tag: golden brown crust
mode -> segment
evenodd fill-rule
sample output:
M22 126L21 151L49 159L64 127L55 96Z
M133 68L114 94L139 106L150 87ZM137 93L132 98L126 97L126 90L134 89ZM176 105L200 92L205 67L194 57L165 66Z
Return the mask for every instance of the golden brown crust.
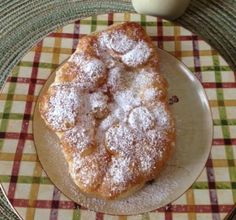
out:
M147 182L158 176L166 162L169 158L173 149L175 140L175 125L166 100L168 86L167 82L159 72L159 59L155 45L140 25L134 22L129 22L110 26L107 30L86 36L80 40L75 52L65 64L57 71L55 81L40 101L40 112L47 125L56 132L61 141L61 147L69 166L69 171L72 178L81 190L89 195L106 199L119 199L130 195L138 190Z

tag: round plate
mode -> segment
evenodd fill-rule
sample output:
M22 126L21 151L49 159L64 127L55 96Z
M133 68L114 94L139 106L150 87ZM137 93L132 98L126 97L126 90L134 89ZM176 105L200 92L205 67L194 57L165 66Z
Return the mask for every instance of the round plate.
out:
M92 210L111 214L124 215L138 214L150 211L166 205L177 199L180 196L192 185L201 172L204 167L211 149L212 137L213 129L211 113L205 92L197 78L179 61L173 56L162 50L158 49L160 57L161 72L169 82L169 96L175 98L169 99L173 101L180 100L171 106L171 110L176 120L177 136L176 148L174 154L159 177L153 182L149 184L136 193L126 199L115 201L107 201L95 198L86 197L78 188L70 177L68 171L67 163L60 149L59 140L55 134L47 127L40 116L37 103L34 114L33 123L33 129L35 144L39 159L45 171L53 183L69 198L81 205ZM50 75L39 96L43 95L54 80L55 72Z

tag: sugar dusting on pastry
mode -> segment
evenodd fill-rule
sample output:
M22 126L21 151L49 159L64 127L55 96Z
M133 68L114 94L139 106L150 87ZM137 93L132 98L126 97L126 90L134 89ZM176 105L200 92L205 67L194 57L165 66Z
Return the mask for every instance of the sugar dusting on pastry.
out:
M93 40L85 48L79 44L76 51L66 64L74 67L67 69L65 74L62 67L55 78L58 85L56 91L52 85L41 103L41 114L48 126L56 131L61 131L60 135L63 151L68 161L70 174L77 186L84 192L108 199L117 198L141 185L158 175L165 162L170 156L175 136L174 122L168 107L166 96L167 85L158 70L156 61L150 58L155 57L158 61L158 56L151 41L137 23L125 23L92 35ZM73 77L68 82L68 75ZM87 42L85 37L82 42ZM128 29L129 24L133 27Z
M133 67L135 67L139 65L143 64L147 61L151 54L151 50L147 44L143 41L139 41L134 48L122 56L122 61L127 65Z
M123 109L124 111L128 111L132 110L135 107L141 105L141 100L140 98L135 91L126 89L128 90L118 91L119 92L115 93L114 98L119 107Z
M137 43L126 35L124 32L125 31L114 31L110 33L103 32L100 36L99 40L99 44L104 48L108 48L113 50L117 52L122 54L125 53L135 47Z
M90 148L94 147L95 143L94 136L95 130L94 132L95 122L94 118L89 116L83 116L85 117L81 117L79 121L77 123L73 128L68 130L64 132L61 138L62 144L66 144L71 146L71 148L75 147L75 151L79 154L82 154L89 150Z
M130 128L126 125L116 125L111 127L110 127L108 131L106 132L106 136L105 140L106 142L105 144L108 150L115 154L117 154L116 153L121 155L128 154L134 144L135 138L136 138L135 134L131 128Z
M154 117L150 111L145 107L137 107L132 110L129 116L129 123L132 128L136 129L141 130L145 133L146 130L150 129L155 126L155 121Z
M57 86L52 86L50 89L50 93L54 94L50 96L48 100L47 107L47 111L45 115L45 118L50 125L54 130L67 130L69 126L70 127L74 126L77 115L77 111L80 106L81 102L77 89L75 87L71 87L60 85L55 85Z
M106 71L104 63L100 60L95 57L88 57L83 53L75 53L69 60L69 62L73 62L77 67L78 74L74 81L77 85L83 89L89 89L93 87L96 87L96 83L101 79L105 77Z

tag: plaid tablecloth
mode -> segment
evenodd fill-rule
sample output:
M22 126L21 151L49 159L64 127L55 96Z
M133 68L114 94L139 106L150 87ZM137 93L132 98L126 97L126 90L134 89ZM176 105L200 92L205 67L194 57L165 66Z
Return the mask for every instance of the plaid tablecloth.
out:
M126 220L179 219L183 220L188 219L194 220L223 219L232 209L236 200L236 79L236 73L232 71L222 57L206 43L184 28L164 20L135 14L111 14L96 16L74 22L52 33L41 41L25 55L9 76L0 96L0 180L10 201L23 219L56 219L65 220L74 219L91 220L95 219L100 220ZM171 204L158 210L138 216L112 216L87 210L68 199L52 184L42 169L37 157L35 150L32 132L32 116L36 100L40 90L52 71L74 51L78 42L79 38L94 31L103 29L115 22L126 21L130 20L140 22L158 46L174 55L189 67L202 83L205 89L211 106L214 122L214 134L213 147L205 168L197 180L187 192Z

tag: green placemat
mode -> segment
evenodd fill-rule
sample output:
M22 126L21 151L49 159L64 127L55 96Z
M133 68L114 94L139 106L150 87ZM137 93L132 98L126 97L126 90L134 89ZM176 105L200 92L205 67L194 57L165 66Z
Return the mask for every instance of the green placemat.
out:
M6 198L0 186L0 220L10 220L19 219L15 213L13 212L12 207L11 207L6 199Z
M70 21L80 18L89 16L93 14L101 14L111 12L133 11L130 1L120 0L108 1L100 0L78 1L60 0L55 1L45 0L2 0L0 3L0 89L5 80L13 68L26 52L37 42L50 32ZM218 50L234 70L236 70L236 10L236 0L192 0L191 5L183 16L176 21L177 22L200 36ZM10 207L7 207L3 194L0 194L0 219L15 219L16 215L10 212Z

